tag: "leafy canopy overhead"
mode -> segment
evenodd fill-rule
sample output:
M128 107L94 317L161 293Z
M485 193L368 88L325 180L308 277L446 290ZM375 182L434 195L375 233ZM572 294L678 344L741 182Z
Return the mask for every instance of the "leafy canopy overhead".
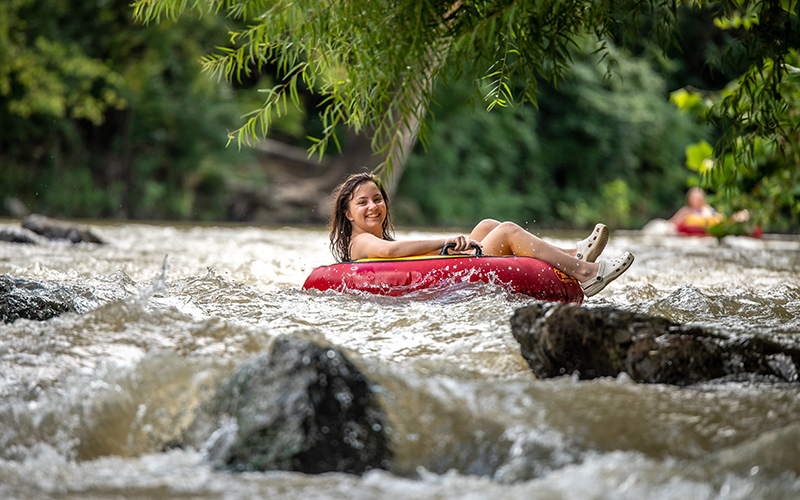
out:
M285 75L285 81L266 91L264 107L252 113L244 126L230 135L242 144L266 133L275 115L284 113L289 100L298 101L297 85L305 85L326 96L321 114L326 130L315 147L321 154L339 124L374 133L374 148L385 151L394 145L400 127L424 118L433 93L433 85L445 66L470 63L483 87L488 108L513 104L512 88L522 88L522 97L535 102L537 74L553 80L564 74L570 66L570 49L581 37L594 36L602 43L617 27L618 13L624 12L633 21L628 26L633 34L637 29L638 14L651 7L662 22L658 26L667 27L673 24L678 0L658 0L648 3L630 0L495 0L485 1L397 0L393 1L361 0L331 1L308 0L286 1L244 0L138 0L134 2L135 17L146 22L178 17L189 9L221 12L245 24L231 33L231 44L203 60L208 72L234 80L269 63L277 63Z
M769 67L768 82L775 85L786 71L782 58L795 41L787 38L786 21L797 22L797 0L427 0L135 0L133 5L136 18L144 22L178 18L188 10L223 13L241 24L231 31L230 44L204 59L206 69L217 76L235 80L268 64L279 64L285 80L265 92L264 106L249 115L245 124L229 136L242 144L266 134L274 117L286 112L289 101L298 101L298 85L303 85L325 96L321 114L325 129L313 149L322 154L340 124L372 133L376 151L392 151L404 130L423 120L432 100L434 84L442 77L444 67L471 68L489 107L510 105L523 98L535 103L537 75L556 82L571 66L570 49L587 36L597 39L598 52L606 54L606 40L656 36L664 45L669 41L682 3L719 10L721 22L744 23L749 29L729 55L733 63L761 72ZM736 134L761 126L775 129L774 115L761 112L755 122L746 109L733 109L723 125L726 131ZM751 96L762 103L774 101L774 95L769 92ZM613 59L607 58L609 71L613 70ZM522 89L514 96L511 89Z

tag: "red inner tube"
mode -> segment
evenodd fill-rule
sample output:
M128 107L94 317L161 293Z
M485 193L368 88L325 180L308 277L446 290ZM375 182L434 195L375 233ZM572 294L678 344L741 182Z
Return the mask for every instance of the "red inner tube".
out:
M680 223L675 226L679 235L694 236L710 236L711 234L705 227L693 226ZM761 238L763 235L763 229L761 226L753 227L747 235L753 238Z
M332 290L340 292L359 291L383 295L398 296L447 283L482 282L500 285L509 292L524 294L540 300L582 303L584 295L579 282L539 260L529 257L508 256L504 257L488 256L442 256L395 259L363 260L318 267L312 271L303 285L303 289Z

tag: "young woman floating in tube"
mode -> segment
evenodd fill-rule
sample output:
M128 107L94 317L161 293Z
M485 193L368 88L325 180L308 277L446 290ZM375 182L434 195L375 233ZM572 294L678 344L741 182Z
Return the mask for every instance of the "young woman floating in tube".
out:
M379 179L371 174L363 173L350 175L334 192L334 205L331 220L330 243L332 253L339 262L368 258L384 258L403 257L436 253L448 244L455 244L455 252L467 252L474 245L480 247L485 255L500 256L516 255L533 257L546 263L579 281L586 297L595 295L628 269L634 261L634 256L627 251L616 259L596 261L606 245L609 233L605 225L597 224L589 237L578 242L575 249L563 249L552 246L513 223L486 219L477 224L468 236L458 235L449 237L419 240L401 241L394 240L390 211L389 199Z

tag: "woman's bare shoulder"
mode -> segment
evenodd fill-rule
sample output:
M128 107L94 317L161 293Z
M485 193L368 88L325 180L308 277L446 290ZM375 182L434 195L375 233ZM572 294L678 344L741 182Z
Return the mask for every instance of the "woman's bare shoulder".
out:
M389 242L370 233L361 233L352 237L351 242L350 254L352 259L355 260L362 258L367 258L374 255L379 248L382 248L389 243Z

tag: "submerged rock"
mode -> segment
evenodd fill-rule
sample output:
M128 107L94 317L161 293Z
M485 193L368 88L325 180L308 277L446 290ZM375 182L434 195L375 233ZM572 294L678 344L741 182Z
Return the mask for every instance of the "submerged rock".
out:
M289 337L276 340L270 355L260 356L239 369L219 391L215 411L220 425L206 444L210 459L217 464L239 471L288 470L314 474L334 471L359 474L374 468L387 468L391 454L384 424L385 416L368 379L337 349Z
M72 304L62 296L58 289L51 289L44 284L3 275L0 278L0 318L5 323L10 323L18 319L28 319L42 321L55 317L72 310Z
M521 352L536 377L546 378L575 373L583 380L625 373L638 382L684 385L731 376L757 375L796 383L800 364L800 349L759 337L730 339L701 328L677 324L663 318L624 311L610 307L588 309L575 304L536 304L516 310L511 321L513 335L521 345Z
M104 244L104 241L96 235L86 226L82 224L58 220L37 214L33 214L26 217L22 220L22 227L48 239L55 240L65 240L75 243L84 243Z

